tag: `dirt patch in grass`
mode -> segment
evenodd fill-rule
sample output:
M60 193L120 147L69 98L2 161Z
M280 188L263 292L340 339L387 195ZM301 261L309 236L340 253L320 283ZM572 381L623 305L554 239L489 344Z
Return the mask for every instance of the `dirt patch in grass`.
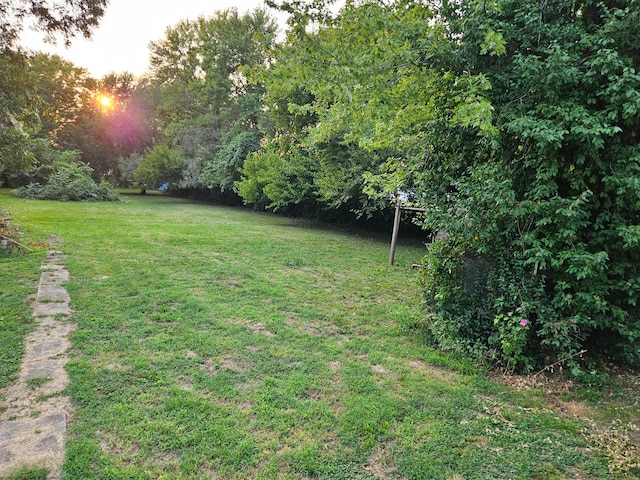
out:
M150 463L154 465L159 465L163 466L174 465L178 464L180 461L180 455L174 452L159 451L150 456Z
M231 277L221 281L222 285L229 288L237 290L242 290L244 287L239 283L239 279Z
M110 433L106 433L98 430L95 435L98 437L101 450L105 453L111 454L120 458L134 456L141 450L139 444L135 442L126 444L119 438Z
M178 385L182 390L191 391L193 390L193 383L190 381L186 379L179 379L177 382Z
M252 322L248 320L244 319L236 318L229 318L227 321L230 323L238 325L242 325L247 327L257 334L262 334L268 336L274 336L274 333L269 330L262 322Z
M230 357L224 357L219 359L220 369L229 370L236 372L243 372L247 371L249 367L247 363Z
M285 322L286 326L314 337L324 337L331 338L339 335L338 327L333 323L324 321L320 322L304 321L296 317L290 317Z
M204 462L198 466L198 472L205 476L205 478L220 478L218 470L210 463L212 462Z
M333 372L338 372L341 368L341 362L337 361L330 361L327 364L328 369Z
M109 363L104 367L108 370L116 372L125 372L131 370L131 366L128 366L117 363Z
M405 366L409 368L412 373L424 375L433 381L441 382L451 386L460 384L462 376L449 368L441 366L429 364L421 360L415 359L403 359L398 361ZM395 360L393 357L389 357L390 360Z
M202 365L202 368L207 372L214 375L223 370L230 370L236 372L243 372L247 370L248 366L246 362L235 359L231 357L223 357L215 361L208 357Z
M371 473L376 476L376 478L384 480L389 479L402 479L405 477L397 477L396 468L393 463L393 455L392 450L394 446L390 443L380 443L373 448L367 459L367 464L364 468L364 470Z

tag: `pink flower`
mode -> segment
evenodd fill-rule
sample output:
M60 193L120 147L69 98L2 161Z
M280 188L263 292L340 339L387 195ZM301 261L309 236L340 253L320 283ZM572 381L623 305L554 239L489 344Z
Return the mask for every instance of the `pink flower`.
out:
M524 327L528 325L528 323L527 319L523 318L519 321L520 325Z

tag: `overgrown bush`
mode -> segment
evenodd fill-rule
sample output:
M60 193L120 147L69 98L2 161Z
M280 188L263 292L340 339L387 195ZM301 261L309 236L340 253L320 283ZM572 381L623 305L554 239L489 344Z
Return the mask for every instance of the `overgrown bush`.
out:
M239 170L243 165L247 157L260 148L261 134L256 130L247 130L238 132L233 130L223 135L221 141L221 147L206 164L203 170L202 177L203 182L211 189L228 190L233 188L234 182L238 181L240 177Z
M44 200L83 201L119 201L119 193L107 182L96 183L91 176L93 170L87 165L62 160L58 160L48 165L44 165L39 169L38 176L43 179L43 183L35 182L19 189L15 194L20 197Z
M137 168L134 173L135 182L146 187L156 189L167 183L172 188L180 182L183 178L183 172L186 167L186 161L177 150L172 148L168 145L163 144L159 144L150 149L141 160Z
M0 255L11 255L15 250L24 248L24 246L20 243L21 233L20 229L14 224L10 215L10 212L0 207Z
M497 131L487 137L467 138L459 129L448 127L447 149L435 150L423 174L427 229L446 232L445 238L431 246L423 271L428 328L441 346L490 355L511 369L531 370L561 361L577 376L586 369L579 359L584 350L588 357L640 366L640 137L640 48L629 39L640 36L640 11L638 2L584 2L579 5L556 1L543 4L503 0L477 11L475 2L461 2L462 8L452 16L452 30L463 39L459 52L474 72L482 72L493 87L484 94L491 102ZM494 41L494 52L486 55L486 41Z
M423 294L427 309L425 325L434 340L439 346L448 350L464 352L479 357L487 357L509 371L528 370L554 362L559 351L568 358L577 351L572 344L570 335L556 335L553 340L563 342L555 348L546 347L541 328L547 323L558 325L561 317L552 309L552 299L546 292L546 279L544 275L532 274L532 270L507 259L476 252L456 241L455 237L448 236L431 244L423 263L422 276Z

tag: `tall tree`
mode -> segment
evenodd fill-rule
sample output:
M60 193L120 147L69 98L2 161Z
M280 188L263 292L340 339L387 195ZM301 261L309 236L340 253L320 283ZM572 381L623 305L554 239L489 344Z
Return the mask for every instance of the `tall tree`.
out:
M306 191L314 192L318 200L333 208L344 204L365 212L388 207L390 195L400 190L413 191L415 178L426 158L446 141L441 133L445 126L456 124L474 126L483 130L491 130L491 107L481 94L489 86L484 76L455 71L448 65L442 66L447 58L455 56L455 43L450 41L436 11L421 2L400 2L389 4L372 1L368 2L348 2L335 18L325 17L315 3L309 12L299 12L300 24L292 29L286 46L267 75L267 98L270 103L269 112L277 117L282 130L277 135L292 134L291 128L303 119L313 122L294 132L293 144L313 158L314 172L309 176L314 184ZM284 175L298 158L282 150ZM313 30L305 26L311 21L320 22ZM380 194L366 197L364 191ZM296 9L297 5L287 5L287 9Z
M65 44L69 44L72 37L80 33L85 37L90 38L92 28L96 27L109 1L107 0L5 0L0 3L0 50L12 48L17 40L24 26L25 22L32 21L35 27L42 32L50 39L54 39L57 34L61 35Z
M72 63L56 55L37 53L30 60L29 67L37 80L34 87L34 93L40 100L39 114L42 122L42 129L39 135L48 138L54 147L65 148L65 130L78 121L82 110L93 102L92 98L96 89L96 81L91 78L87 70L76 66Z
M184 160L184 177L179 186L185 188L208 186L220 190L229 190L238 176L237 170L249 152L258 148L261 135L258 130L259 119L262 115L260 100L262 85L247 83L246 71L268 62L276 32L276 22L260 9L240 16L235 8L214 13L213 17L181 22L166 31L165 39L151 44L152 76L161 87L163 100L159 110L163 125L164 137L161 143L177 150L177 157ZM165 158L160 154L156 158Z
M35 91L36 77L30 69L28 58L22 53L4 49L0 54L0 183L11 185L14 176L34 166L37 151L43 143L32 138L41 129L41 122L36 110L41 101Z
M33 137L40 129L39 109L41 105L41 98L37 91L37 79L32 70L28 55L16 48L16 43L25 23L30 21L50 39L60 34L67 45L73 36L79 33L86 37L90 36L91 29L96 26L109 0L5 0L0 3L0 93L0 164L0 178L6 183L12 175L33 167L38 150L45 146L42 140Z

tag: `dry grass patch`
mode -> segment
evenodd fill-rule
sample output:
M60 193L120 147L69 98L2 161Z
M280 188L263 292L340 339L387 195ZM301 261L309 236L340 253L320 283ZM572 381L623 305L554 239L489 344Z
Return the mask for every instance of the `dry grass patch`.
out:
M123 442L123 439L110 432L97 431L96 435L99 441L100 448L104 453L115 456L123 460L138 454L140 450L140 446L137 442L127 443Z
M576 391L581 387L561 374L505 375L495 377L502 383L518 391L528 393L542 392L545 404L549 411L564 416L577 419L585 423L586 427L582 429L582 433L589 443L608 459L609 471L613 478L635 478L640 472L640 409L638 409L638 393L640 389L640 380L638 376L623 372L613 374L612 379L620 388L622 399L612 413L597 407L579 396ZM615 414L626 413L630 408L635 410L635 417L632 413L630 418L616 418ZM578 476L575 478L590 478Z
M584 435L599 451L608 457L609 470L612 476L616 476L620 474L634 476L640 473L640 445L637 440L640 436L640 429L637 425L614 420L611 424L607 426L599 424L592 420L587 419L589 427L583 430Z
M228 370L236 372L244 372L248 370L248 364L244 361L236 359L232 357L222 357L215 360L211 358L206 358L204 362L201 365L202 369L208 373L214 375L223 370Z
M268 336L272 336L275 334L269 330L262 322L253 322L249 320L240 318L230 318L226 320L231 324L242 325L247 327L251 330L256 334L260 334Z
M181 459L180 455L174 452L158 451L150 455L148 463L153 465L162 467L171 466L178 466Z
M327 362L327 366L331 372L336 372L340 371L341 367L342 366L340 361L334 360Z
M397 475L397 467L394 465L393 442L382 442L373 447L367 459L367 464L364 468L365 471L371 473L381 480L391 480L389 479L401 480L405 479L405 477Z

